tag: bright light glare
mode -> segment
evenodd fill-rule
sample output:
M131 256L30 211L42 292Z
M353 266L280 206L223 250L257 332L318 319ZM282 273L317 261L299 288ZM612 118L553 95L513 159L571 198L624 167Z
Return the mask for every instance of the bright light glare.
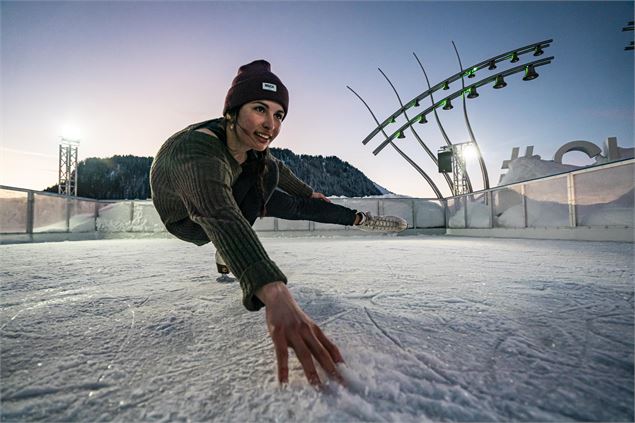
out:
M61 136L64 140L71 141L79 141L81 137L81 133L78 127L72 125L67 124L61 127Z
M479 155L476 146L473 144L469 144L462 149L462 154L465 160L468 161L472 161L477 160Z

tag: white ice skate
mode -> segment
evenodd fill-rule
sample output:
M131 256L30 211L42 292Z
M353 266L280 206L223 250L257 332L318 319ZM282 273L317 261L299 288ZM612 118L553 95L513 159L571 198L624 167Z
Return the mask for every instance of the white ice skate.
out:
M229 276L230 271L224 260L217 250L215 254L215 259L217 267L217 271L221 274L216 280L217 282L222 283L230 283L235 281L235 278Z
M394 233L404 231L407 227L407 221L402 218L394 216L373 216L370 212L357 212L361 216L361 220L355 227L363 231L383 233Z

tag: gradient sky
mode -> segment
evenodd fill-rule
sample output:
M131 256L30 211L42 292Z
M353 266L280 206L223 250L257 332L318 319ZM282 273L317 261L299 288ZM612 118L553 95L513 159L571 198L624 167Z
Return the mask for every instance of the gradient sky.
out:
M0 167L0 184L40 190L57 182L58 139L66 125L80 128L79 159L130 154L153 157L165 139L188 124L220 116L225 95L238 67L255 59L267 59L290 91L289 114L273 146L289 148L297 153L335 155L357 167L374 181L397 193L422 197L433 197L430 187L390 146L374 157L371 152L383 139L379 136L365 147L360 142L376 127L369 113L345 85L349 85L365 98L381 120L400 107L395 95L376 67L380 67L390 77L405 102L428 88L412 52L420 57L433 85L459 70L451 42L456 42L464 66L530 43L554 38L544 56L556 56L552 64L538 68L539 79L523 82L521 73L507 78L508 86L502 90L482 87L479 98L468 101L468 114L489 170L491 185L497 185L502 160L509 158L513 147L535 146L534 152L549 160L561 145L572 140L587 140L602 146L608 136L616 136L621 147L634 147L633 51L624 51L634 33L620 31L633 17L633 2L4 2L0 3L1 23L1 83L2 93ZM410 133L397 144L433 177L445 195L450 194L436 168ZM459 101L452 111L440 111L441 122L454 143L469 141ZM416 130L433 152L445 143L434 121ZM581 153L569 153L564 161L575 164L591 164ZM480 173L473 166L472 179L476 190L482 187ZM483 69L476 80L490 73Z

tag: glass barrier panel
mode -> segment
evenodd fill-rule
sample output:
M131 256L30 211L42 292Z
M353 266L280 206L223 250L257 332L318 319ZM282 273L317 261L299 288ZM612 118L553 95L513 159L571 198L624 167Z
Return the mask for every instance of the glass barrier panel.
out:
M27 209L28 193L26 192L16 191L4 189L0 189L0 233L26 233L27 229Z
M447 200L447 208L448 218L447 220L449 228L465 228L465 222L464 197L456 197Z
M428 200L414 199L414 203L416 220L416 228L434 228L445 227L445 218L444 214L445 212L443 203L438 200Z
M34 194L34 202L33 233L46 232L67 232L67 197L52 196L39 194Z
M489 198L487 193L482 193L478 194L467 195L467 228L490 228L491 212Z
M525 185L525 190L527 217L527 226L534 228L544 228L569 227L569 214L567 184L567 176L536 182L530 182Z
M97 228L98 232L125 232L130 231L132 224L133 212L133 205L131 201L120 201L109 203L105 202L99 203L98 207Z
M382 199L381 204L383 207L383 215L387 215L401 217L407 221L408 228L412 228L414 226L413 213L413 200L409 198L394 198L390 199Z
M153 202L150 200L141 200L137 201L134 201L134 207L131 225L131 231L136 232L161 232L166 231L165 227L161 220L159 215L154 206Z
M634 227L634 164L630 163L625 165L595 170L574 175L574 185L576 209L577 226L609 226Z
M498 189L492 191L492 198L494 209L494 219L493 226L507 228L525 228L523 205L522 207L521 185L516 186Z
M96 202L84 200L74 200L76 199L70 201L70 219L69 223L71 232L90 232L95 231L96 226L95 219L95 214Z

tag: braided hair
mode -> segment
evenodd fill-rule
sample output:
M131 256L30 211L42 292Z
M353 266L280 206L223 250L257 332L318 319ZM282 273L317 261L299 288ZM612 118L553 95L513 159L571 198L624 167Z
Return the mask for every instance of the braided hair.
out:
M268 171L267 166L267 156L269 153L269 146L263 152L254 151L256 157L256 161L255 165L257 177L257 191L260 198L260 208L259 215L261 219L265 217L266 213L265 182L265 177ZM240 106L231 109L226 112L224 117L225 121L225 130L234 132L236 134L235 124L237 121Z

